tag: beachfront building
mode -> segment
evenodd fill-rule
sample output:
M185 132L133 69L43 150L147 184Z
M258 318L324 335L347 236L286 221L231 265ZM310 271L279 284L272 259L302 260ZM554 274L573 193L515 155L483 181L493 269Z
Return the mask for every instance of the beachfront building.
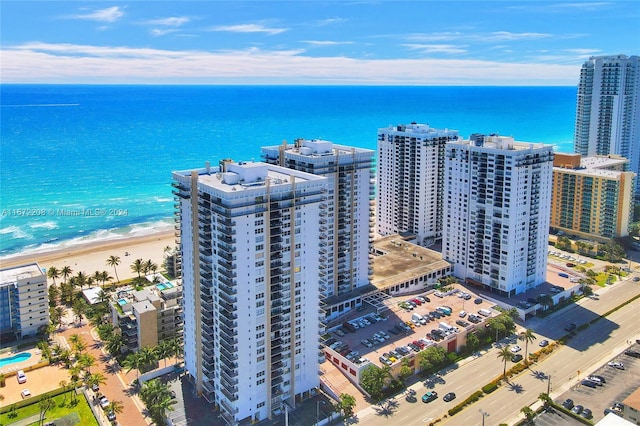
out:
M319 229L320 214L327 191L327 178L261 162L237 162L222 160L218 167L173 172L174 193L179 206L177 213L180 225L185 315L185 365L197 393L218 406L227 424L263 420L283 411L311 395L313 389L319 386L319 341L325 314L320 308L319 274L320 270L319 252L321 239Z
M524 292L544 282L546 278L553 153L553 146L515 141L512 137L490 136L475 134L468 140L449 142L446 147L445 167L443 257L454 265L454 275L486 290L508 297Z
M611 56L593 56L582 65L578 86L574 142L574 151L585 156L606 155L613 154L622 156L629 159L630 171L636 172L635 198L640 198L640 185L637 178L640 174L640 56L613 55Z
M559 231L588 240L593 239L603 242L607 242L614 238L628 236L633 206L633 192L635 173L628 171L628 160L622 157L612 155L587 157L583 158L580 154L570 154L556 153L554 159L550 225L552 230Z
M285 142L279 146L262 147L262 155L265 162L326 177L328 186L327 190L323 197L323 203L319 221L320 241L319 259L320 263L319 285L326 305L327 321L361 305L360 295L369 285L369 279L372 268L371 262L368 256L373 238L375 184L374 179L374 151L365 149L335 144L329 141L298 139L292 145Z
M29 337L34 337L49 325L49 312L47 278L44 272L36 262L15 267L0 269L0 340L2 344Z
M389 126L378 130L378 180L377 205L377 232L382 235L402 234L415 236L416 243L423 246L429 246L442 239L443 218L444 158L445 147L448 142L458 140L458 131L446 129L442 130L432 128L427 124L418 124L414 122L406 125Z
M112 320L113 326L119 328L125 344L126 350L133 352L145 347L154 347L161 343L175 338L182 340L183 336L182 299L182 286L175 282L166 281L150 285L139 290L120 290L111 305Z

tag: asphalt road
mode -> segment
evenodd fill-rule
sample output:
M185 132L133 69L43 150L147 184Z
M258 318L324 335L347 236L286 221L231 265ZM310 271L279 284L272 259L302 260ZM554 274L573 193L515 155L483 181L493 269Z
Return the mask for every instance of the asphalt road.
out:
M551 396L558 395L576 383L579 379L624 348L628 340L640 338L640 299L579 332L563 347L540 363L532 365L530 370L511 380L511 385L502 386L493 393L484 397L458 414L439 423L453 426L482 425L481 409L490 414L485 419L485 426L497 425L501 423L512 423L519 417L521 408L533 404L541 393L547 391L548 378L551 374L552 388ZM417 401L411 402L401 395L378 406L373 406L358 412L359 424L376 425L400 424L404 426L423 425L444 415L446 411L493 379L502 374L503 364L496 356L496 349L492 348L474 359L469 360L437 377L432 377L411 387L416 390ZM640 292L640 285L629 280L604 289L598 299L584 299L579 303L543 319L530 320L525 326L534 330L538 340L529 344L530 353L538 349L537 342L543 338L554 340L566 334L564 327L571 322L580 325L622 303ZM421 402L420 397L427 391L432 389L438 391L439 399L426 404ZM446 392L456 392L457 399L447 404L441 399Z

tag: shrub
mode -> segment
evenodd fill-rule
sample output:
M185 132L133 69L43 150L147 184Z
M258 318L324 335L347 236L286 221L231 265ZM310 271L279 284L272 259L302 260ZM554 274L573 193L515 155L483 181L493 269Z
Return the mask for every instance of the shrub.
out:
M496 382L492 382L482 387L482 391L486 394L488 394L494 391L498 388L498 384Z
M463 401L448 411L448 416L452 416L461 411L465 406L477 401L478 400L483 396L483 392L481 391L476 391L471 395Z

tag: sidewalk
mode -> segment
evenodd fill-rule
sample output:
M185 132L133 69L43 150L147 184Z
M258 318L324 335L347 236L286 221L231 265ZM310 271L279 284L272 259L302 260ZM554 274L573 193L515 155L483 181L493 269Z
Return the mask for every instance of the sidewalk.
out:
M8 423L7 426L26 426L33 423L38 422L40 419L40 414L37 414L17 421L13 423Z

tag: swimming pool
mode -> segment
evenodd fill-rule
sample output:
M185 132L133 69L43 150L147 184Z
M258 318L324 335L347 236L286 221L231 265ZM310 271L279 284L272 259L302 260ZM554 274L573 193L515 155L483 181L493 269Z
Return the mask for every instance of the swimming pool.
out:
M157 289L162 291L163 290L172 288L175 286L170 282L166 282L164 283L158 284L156 285Z
M32 354L28 352L23 352L7 358L0 359L0 367L3 367L7 365L20 362L25 361L30 358Z
M122 306L126 304L127 304L127 300L125 299L119 299L118 302L118 304Z

